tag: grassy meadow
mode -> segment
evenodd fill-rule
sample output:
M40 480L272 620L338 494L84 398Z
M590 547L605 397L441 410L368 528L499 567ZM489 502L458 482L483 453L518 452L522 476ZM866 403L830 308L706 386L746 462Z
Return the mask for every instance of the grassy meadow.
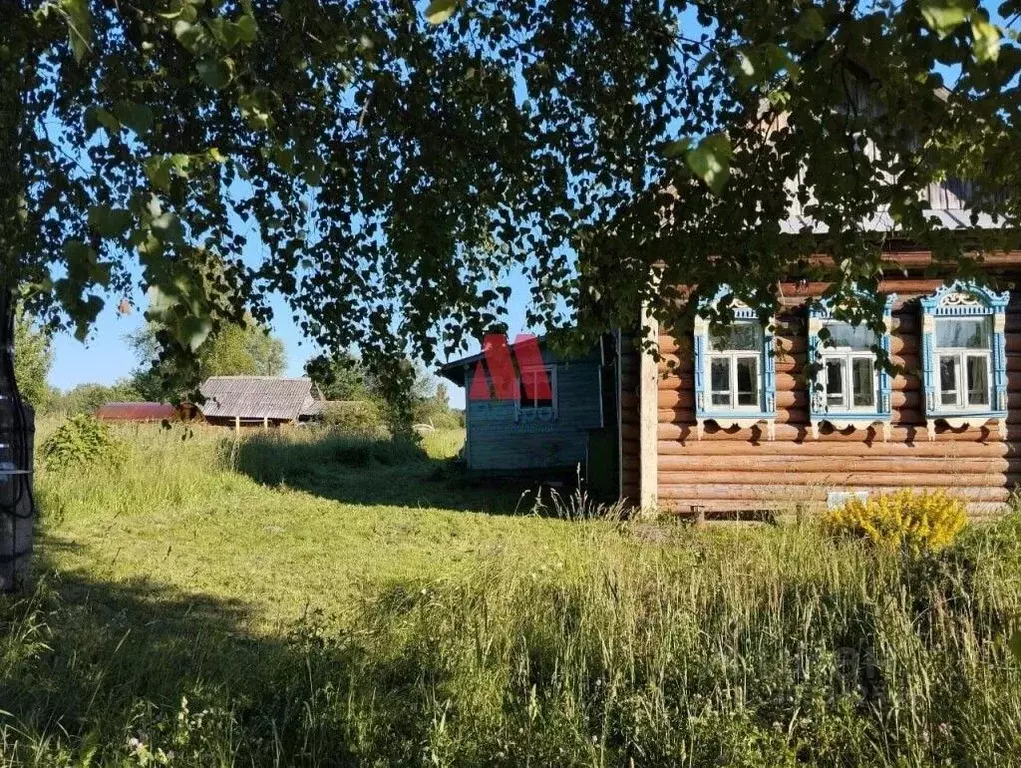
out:
M1021 763L1021 668L1006 645L1021 616L1021 520L1013 514L996 525L969 528L953 547L936 556L909 559L826 538L811 520L779 526L721 525L697 529L669 521L570 521L534 513L535 494L467 480L449 465L463 436L437 431L421 447L307 432L251 434L238 443L225 431L123 427L117 431L130 447L125 466L78 472L38 471L37 587L27 595L0 598L0 765L205 765L952 766L1009 766Z

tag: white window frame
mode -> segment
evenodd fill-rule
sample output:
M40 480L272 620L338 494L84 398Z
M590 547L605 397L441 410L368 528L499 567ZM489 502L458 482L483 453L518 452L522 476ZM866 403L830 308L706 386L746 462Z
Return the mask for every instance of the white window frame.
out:
M823 377L823 390L820 394L823 413L848 414L858 413L877 414L880 404L879 379L876 367L876 356L874 352L846 347L837 347L823 346L820 350L820 361ZM872 382L872 405L853 405L853 362L856 358L869 360ZM843 386L843 401L839 406L831 405L827 389L829 372L826 364L833 361L843 362L842 370ZM822 327L826 328L829 323L824 322Z
M993 406L994 391L992 359L994 332L991 315L972 317L937 317L934 322L933 344L934 374L936 381L937 409L961 411L988 412ZM984 347L939 347L934 325L949 322L980 323L985 324L989 343ZM970 356L984 359L986 370L986 402L981 404L968 404L967 369L967 360ZM955 383L956 399L955 403L944 403L943 396L941 362L944 357L952 357L956 359Z
M708 403L709 408L713 410L721 410L737 412L758 413L762 411L762 394L763 386L762 355L761 351L745 350L726 350L714 351L710 349L705 356L705 373L707 385ZM737 363L740 359L755 359L756 373L756 380L754 385L755 403L748 405L738 405L738 382ZM714 390L712 379L712 365L714 360L727 359L729 364L729 393L731 401L730 405L722 405L714 403L713 396L723 390Z
M764 318L741 299L726 285L720 285L713 297L703 299L693 324L694 378L694 414L697 440L702 440L705 422L713 422L721 428L739 427L743 430L765 423L767 440L775 439L776 399L776 385L774 337L775 319ZM730 305L726 308L731 318L725 325L751 323L759 333L759 344L755 350L713 349L710 319L713 313L702 311L709 307L724 309L724 300ZM711 361L730 354L731 388L732 406L713 406L711 394ZM737 405L736 360L745 357L757 357L756 386L756 405Z
M1008 392L1006 340L1006 311L1010 296L1009 291L999 292L971 281L960 280L939 287L933 294L921 298L922 340L922 364L925 414L929 441L936 440L936 422L942 422L954 430L964 426L984 426L991 420L996 422L1001 441L1007 438ZM966 320L984 319L991 334L987 347L971 350L937 346L937 323L948 320ZM987 372L990 388L990 402L983 406L966 404L966 366L960 366L969 355L984 357L986 352L990 354ZM956 352L965 354L957 356L958 367L963 371L955 381L959 393L955 399L960 405L942 404L943 388L938 362L941 356L954 356Z
M822 378L818 401L822 414L878 414L881 406L880 377L876 365L876 353L870 349L856 349L850 346L831 346L828 340L824 342L820 339L817 349ZM872 403L868 405L855 405L853 401L853 362L859 359L866 360L870 363L872 387ZM828 364L834 361L842 362L843 401L839 406L831 405L827 388L829 379ZM833 326L845 325L854 328L853 324L838 319L826 318L821 321L820 329L829 332ZM873 345L881 343L880 335L874 334Z
M523 414L531 414L534 421L540 422L547 421L556 421L559 417L557 372L557 364L547 364L540 366L526 366L521 368L515 380L515 421L520 421ZM545 371L550 385L552 398L552 414L550 419L545 419L540 416L540 411L546 408L535 405L522 406L521 395L523 377Z
M809 306L808 329L808 362L811 367L809 407L810 423L813 439L819 440L821 424L828 423L836 430L874 428L881 425L884 441L890 440L892 432L892 374L884 367L877 367L880 349L888 357L891 353L892 308L897 299L896 294L885 294L882 304L883 329L879 330L870 325L864 327L872 333L870 348L855 348L850 344L835 345L833 326L847 326L860 331L864 326L845 319L829 299L822 299L814 306ZM853 380L853 367L856 360L867 360L872 373L873 404L869 405L854 405ZM828 379L827 363L836 360L841 361L843 372L843 398L840 404L830 404L827 391ZM870 303L875 299L856 289L859 298Z

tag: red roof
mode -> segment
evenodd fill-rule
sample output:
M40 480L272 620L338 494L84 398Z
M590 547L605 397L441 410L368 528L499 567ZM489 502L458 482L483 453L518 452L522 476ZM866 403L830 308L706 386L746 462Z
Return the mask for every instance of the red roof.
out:
M96 414L99 419L107 421L121 421L144 422L171 420L178 419L178 410L171 404L148 402L128 402L126 403L110 403L100 406Z

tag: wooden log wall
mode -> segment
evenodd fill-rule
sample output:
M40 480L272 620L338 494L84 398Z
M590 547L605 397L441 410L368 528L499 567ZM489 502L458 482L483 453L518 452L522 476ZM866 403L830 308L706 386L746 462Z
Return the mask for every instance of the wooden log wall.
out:
M940 423L934 443L928 440L920 378L921 318L918 298L934 292L941 280L906 278L886 280L880 290L899 294L893 315L892 360L910 371L892 381L892 439L884 441L881 427L837 431L825 424L817 441L812 437L809 421L809 396L804 376L807 340L805 298L822 292L824 284L783 284L784 310L779 320L776 367L777 413L774 441L769 441L764 427L722 429L708 421L701 441L695 433L692 344L687 339L680 344L666 331L658 339L663 359L659 366L657 457L659 507L666 510L687 511L695 504L712 511L755 510L799 506L807 510L824 508L829 491L887 491L898 487L945 488L966 501L970 514L983 515L1000 511L1021 478L1021 295L1014 296L1008 308L1006 331L1009 407L1007 439L1002 441L994 424L952 430ZM637 398L625 390L621 402L631 401L637 418ZM625 465L636 456L625 443Z

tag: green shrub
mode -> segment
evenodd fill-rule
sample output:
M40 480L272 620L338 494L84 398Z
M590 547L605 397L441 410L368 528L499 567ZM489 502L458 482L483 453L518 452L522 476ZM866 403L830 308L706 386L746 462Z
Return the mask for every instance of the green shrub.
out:
M864 539L881 548L893 551L904 551L914 555L941 550L950 545L966 524L967 520L963 502L942 491L916 493L908 488L893 493L881 495L866 501L854 498L842 507L829 511L823 518L825 529L834 536L849 536Z
M68 417L58 429L44 441L41 451L46 468L55 471L85 468L100 464L104 466L116 468L123 465L127 457L127 447L125 443L114 436L110 430L109 426L90 415L80 414Z
M346 401L329 403L324 410L323 419L324 424L339 431L352 434L379 436L385 429L385 423L377 405L370 401Z

